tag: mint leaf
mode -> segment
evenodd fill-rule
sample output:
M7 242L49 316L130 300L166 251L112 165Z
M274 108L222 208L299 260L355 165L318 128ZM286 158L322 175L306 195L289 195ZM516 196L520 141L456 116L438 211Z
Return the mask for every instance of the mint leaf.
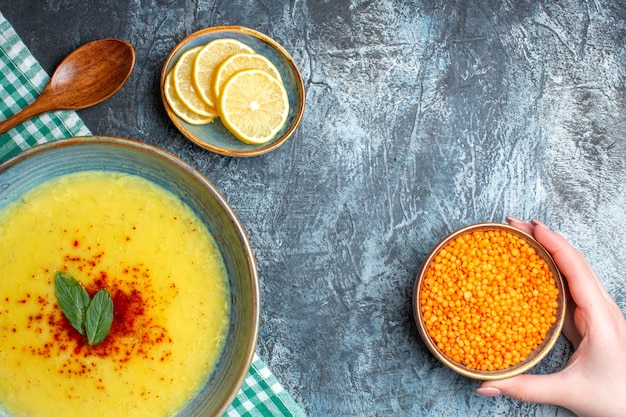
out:
M81 335L85 335L85 326L84 326L86 310L90 302L90 298L86 290L81 284L68 274L61 272L57 272L55 280L55 289L58 302L63 313L70 323Z
M95 345L103 341L108 334L112 325L113 315L113 302L109 293L105 290L99 290L94 296L86 310L85 321L85 326L88 343L91 345Z
M101 290L96 293L92 300L82 285L76 280L68 274L61 272L57 272L55 279L55 289L59 305L63 313L70 323L81 335L86 335L89 345L95 345L102 342L106 337L110 331L113 318L113 302L111 297L106 290Z

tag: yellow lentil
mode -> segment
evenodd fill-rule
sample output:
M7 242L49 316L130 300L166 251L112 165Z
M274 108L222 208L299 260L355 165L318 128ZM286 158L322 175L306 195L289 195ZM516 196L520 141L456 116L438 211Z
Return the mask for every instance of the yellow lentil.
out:
M435 257L428 267L420 292L420 307L427 332L442 352L451 359L475 370L500 370L521 362L543 341L556 318L559 290L547 264L525 240L505 231L484 231L462 235L447 244Z

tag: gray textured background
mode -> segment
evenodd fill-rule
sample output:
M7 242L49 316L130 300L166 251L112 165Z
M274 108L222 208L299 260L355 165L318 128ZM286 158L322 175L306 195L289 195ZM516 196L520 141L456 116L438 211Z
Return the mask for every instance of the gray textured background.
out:
M544 220L585 253L620 306L626 311L625 275L626 265L626 4L622 1L435 1L285 1L29 0L0 0L0 9L49 74L65 54L82 43L101 37L118 37L133 43L137 53L137 65L127 85L115 96L99 106L78 113L94 133L126 137L158 145L197 167L225 194L246 227L259 262L263 307L258 352L309 416L382 416L405 415L460 416L568 416L567 411L546 405L523 404L503 398L487 399L472 394L478 383L459 376L440 365L420 341L411 313L412 287L417 272L428 251L448 232L473 222L502 221L507 214ZM303 73L307 91L307 109L300 129L282 148L257 158L235 159L213 154L188 142L168 120L160 101L158 79L163 61L178 41L198 29L223 24L248 26L272 36L291 53ZM562 367L573 350L563 339L535 372L550 372Z

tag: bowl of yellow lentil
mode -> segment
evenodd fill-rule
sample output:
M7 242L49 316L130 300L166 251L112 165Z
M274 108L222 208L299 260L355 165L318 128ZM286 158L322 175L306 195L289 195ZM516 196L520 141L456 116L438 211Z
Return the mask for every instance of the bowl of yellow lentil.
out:
M415 318L421 337L434 356L451 369L467 377L483 380L503 379L526 372L540 362L554 346L561 332L565 317L565 295L563 279L550 254L530 235L509 225L497 223L479 223L462 228L448 235L428 255L421 268L415 284L413 303Z

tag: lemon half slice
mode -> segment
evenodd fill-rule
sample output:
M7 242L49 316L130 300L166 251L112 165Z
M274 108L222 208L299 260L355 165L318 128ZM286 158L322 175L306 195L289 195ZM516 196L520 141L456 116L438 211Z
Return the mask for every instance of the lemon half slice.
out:
M218 103L218 111L222 119L223 124L238 138L244 142L251 144L262 144L271 140L285 124L289 113L289 103L287 94L282 82L273 77L265 71L256 69L239 71L228 79L224 85Z
M164 92L167 102L174 113L183 120L191 124L196 125L208 124L214 120L214 116L203 116L199 115L190 109L181 101L176 92L173 81L172 70L167 74L164 86Z
M195 88L204 102L212 107L216 107L216 101L212 86L215 71L218 65L227 58L237 53L254 53L253 49L247 45L235 39L227 38L220 38L212 41L203 46L197 54L194 63L192 78Z
M213 117L218 117L216 109L212 106L207 105L195 89L192 80L193 65L197 54L203 47L199 46L191 49L182 54L176 64L173 70L173 82L176 93L182 102L191 110L200 116Z
M214 76L213 85L213 92L215 97L219 98L224 83L236 72L248 69L260 69L265 71L278 80L282 82L281 75L273 63L264 56L256 53L237 53L227 58L217 66Z

